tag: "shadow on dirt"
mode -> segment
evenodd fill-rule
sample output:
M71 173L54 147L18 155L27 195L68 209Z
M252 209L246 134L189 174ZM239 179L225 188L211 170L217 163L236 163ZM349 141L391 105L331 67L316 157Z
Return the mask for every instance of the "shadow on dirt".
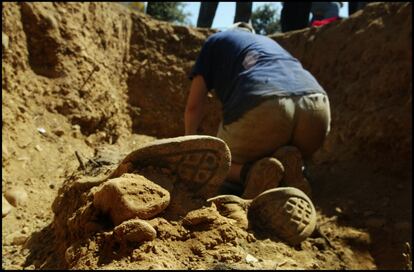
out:
M326 219L324 228L332 241L341 243L350 247L361 255L371 255L378 269L406 269L407 261L402 254L406 251L405 243L412 241L411 209L401 209L401 207L411 207L412 193L411 174L395 176L385 172L383 167L366 162L343 162L327 165L312 166L312 174L311 178L313 191L313 197L315 206ZM332 232L332 226L337 232Z
M33 265L37 269L56 269L63 268L59 262L60 258L56 253L54 249L55 242L55 233L53 228L52 223L47 226L41 230L33 233L27 241L25 245L25 248L29 249L29 255L24 262L23 267L27 267Z

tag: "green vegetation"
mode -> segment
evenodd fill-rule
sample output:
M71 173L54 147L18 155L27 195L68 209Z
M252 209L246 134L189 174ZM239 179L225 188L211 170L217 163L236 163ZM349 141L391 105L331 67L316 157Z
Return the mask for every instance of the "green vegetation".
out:
M277 8L275 8L270 4L264 4L264 5L255 9L252 14L251 19L252 24L257 34L265 35L269 35L281 31L280 17L278 15L279 13Z
M147 4L146 13L156 19L169 22L181 24L190 25L188 17L192 14L183 12L184 3L180 2L148 2Z

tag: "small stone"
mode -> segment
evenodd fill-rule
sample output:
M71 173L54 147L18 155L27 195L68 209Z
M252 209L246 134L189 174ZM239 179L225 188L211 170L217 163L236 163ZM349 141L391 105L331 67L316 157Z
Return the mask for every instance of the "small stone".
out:
M38 128L37 127L37 131L42 134L45 134L46 133L46 129L42 127Z
M72 125L72 129L75 131L80 131L81 129L82 128L78 125Z
M163 266L158 264L153 264L155 265L152 265L147 269L152 270L160 270L164 268Z
M124 221L134 218L149 219L154 217L165 209L170 204L170 196L169 192L160 186L140 175L136 174L125 174L118 178L111 179L104 183L97 190L94 195L93 205L105 213L109 213L114 224L118 225Z
M258 259L253 256L249 254L247 254L247 256L245 258L246 263L254 263L258 262Z
M72 246L74 245L70 246L66 249L64 257L66 262L69 263L71 263L75 258L75 254L76 254L74 246Z
M119 225L115 227L113 232L116 239L121 240L125 240L131 242L151 241L155 239L157 234L155 229L147 222L143 220L139 219L131 219L123 222Z
M12 245L21 245L25 243L28 237L27 236L23 234L19 234L14 237L13 236Z
M27 235L20 233L20 231L17 231L12 233L6 237L6 243L4 244L11 245L20 245L24 244L28 237Z
M177 42L181 40L180 39L176 34L172 34L171 36L173 39L173 40Z
M315 248L315 250L321 251L326 250L328 246L326 240L322 238L316 238L313 240L313 244Z
M47 26L52 29L58 29L58 25L57 21L52 15L48 14L44 16L44 19L46 23L47 21Z
M194 226L204 224L210 224L212 223L219 218L219 214L218 214L217 210L211 207L207 207L207 208L190 211L184 218L183 221L183 225L186 227Z
M316 255L316 257L317 259L322 261L326 261L326 257L321 253L319 251Z
M2 217L5 217L6 216L11 212L12 208L12 207L5 197L2 194Z
M256 237L253 237L255 236L249 233L246 237L247 242L251 243L257 241Z
M57 130L53 130L53 132L56 136L61 137L63 134L64 136L64 131L60 129L55 129Z
M26 192L23 188L13 188L13 189L6 191L5 195L4 195L8 202L15 207L19 206L27 204L26 203L28 198L28 194Z
M7 50L9 45L9 38L3 31L2 34L2 44L3 50Z
M28 227L24 227L21 231L22 234L28 234L29 232L29 228Z

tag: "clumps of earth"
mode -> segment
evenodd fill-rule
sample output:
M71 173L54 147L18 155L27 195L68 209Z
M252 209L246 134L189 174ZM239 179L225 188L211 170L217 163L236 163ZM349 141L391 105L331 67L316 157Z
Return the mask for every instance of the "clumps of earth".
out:
M113 267L118 260L127 261L130 267L152 269L182 268L191 267L205 269L229 268L248 269L254 267L298 267L296 261L288 262L285 257L279 261L271 259L259 259L254 256L254 244L263 239L271 244L277 242L281 251L292 248L275 235L254 230L247 226L247 210L239 207L231 215L213 202L209 202L193 193L191 189L181 182L166 168L149 166L132 173L126 173L119 177L104 181L91 177L74 178L67 181L59 191L59 195L52 207L55 214L53 226L59 246L55 249L56 259L66 260L59 265L76 269L97 268L103 265ZM318 246L330 251L329 240L318 231L303 244L298 245L296 250L306 247L318 251ZM319 264L311 263L308 268L317 268ZM166 255L166 259L160 258L160 252ZM183 259L183 255L194 255ZM337 262L341 258L336 256Z
M190 83L188 75L205 39L218 30L186 27L158 21L116 3L4 2L2 8L2 269L9 269L412 269L411 245L412 233L412 3L371 3L351 16L321 27L314 27L271 36L303 64L318 80L330 97L332 118L331 131L324 144L307 167L317 219L317 228L306 240L292 247L269 232L246 228L245 210L228 214L217 204L196 196L166 169L149 167L103 182L127 154L156 139L180 136L184 135L183 114ZM219 101L213 96L208 96L207 117L202 122L200 134L215 136L221 118Z
M209 254L209 250L217 251L221 244L236 244L236 239L255 239L235 220L221 215L214 204L207 205L206 200L196 196L183 184L177 181L175 177L166 169L151 166L134 173L127 173L118 178L110 179L105 182L91 182L86 179L76 180L67 183L62 189L60 195L53 204L53 208L56 218L54 227L61 230L57 237L63 242L64 258L70 267L77 268L88 267L99 267L100 263L110 263L122 256L127 257L132 261L139 261L139 267L156 268L162 268L187 267L192 261L199 259L201 269L203 260L212 265L218 265L223 258L220 254ZM155 256L159 251L170 254L167 260L154 262ZM99 253L99 259L95 258L84 249L92 247ZM182 255L190 252L196 256L180 261ZM242 256L240 252L237 256L227 256L234 260L241 260ZM175 267L168 263L175 260ZM206 231L212 232L207 235Z

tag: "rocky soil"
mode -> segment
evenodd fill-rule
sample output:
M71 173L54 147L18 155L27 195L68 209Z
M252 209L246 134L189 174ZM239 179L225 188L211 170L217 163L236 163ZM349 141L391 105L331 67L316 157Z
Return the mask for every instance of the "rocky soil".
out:
M162 203L139 213L139 218L117 217L113 225L114 218L95 207L103 204L94 196L105 184L98 185L91 182L110 173L127 154L145 144L156 139L184 135L183 113L190 82L187 77L204 40L216 30L189 28L155 20L115 3L9 3L2 3L2 212L2 269L329 269L411 269L412 213L412 24L412 4L408 2L394 3L373 3L350 17L319 28L310 28L271 36L302 62L326 90L330 98L332 114L332 130L323 147L315 156L308 169L319 228L313 235L299 245L292 247L270 234L253 232L235 220L221 214L215 205L193 195L186 187L179 184L168 186L174 178L164 169L142 169L135 193L144 192L149 203ZM208 106L211 113L203 120L202 133L214 136L220 119L220 103L210 96Z

